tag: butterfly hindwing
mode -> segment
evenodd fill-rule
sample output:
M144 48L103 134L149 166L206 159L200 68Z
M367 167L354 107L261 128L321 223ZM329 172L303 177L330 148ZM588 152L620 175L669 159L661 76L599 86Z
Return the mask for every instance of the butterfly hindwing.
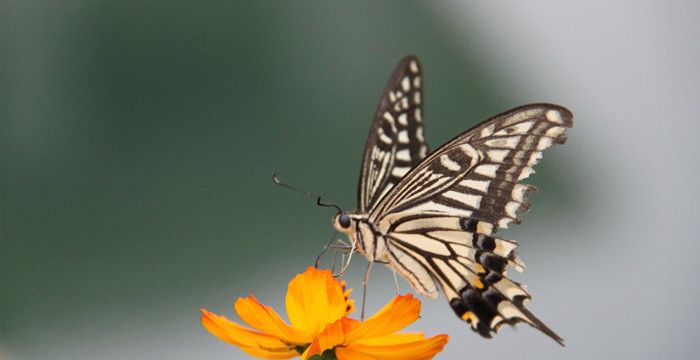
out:
M422 76L420 64L414 56L407 56L399 64L392 75L385 88L373 120L364 152L361 170L358 193L359 211L364 212L371 208L400 181L403 176L426 156L427 150L422 122Z
M420 292L431 297L437 297L437 282L453 308L463 320L469 321L473 328L485 336L490 336L490 332L504 323L513 323L517 321L536 322L524 313L519 313L509 308L514 306L517 311L529 297L524 288L506 277L506 268L509 266L521 272L525 266L515 253L516 243L514 241L479 233L476 228L480 226L478 221L446 215L418 214L397 219L391 226L387 239L390 266L396 268L413 285L416 278L423 284L432 284L432 286L413 287ZM433 289L426 293L425 289Z

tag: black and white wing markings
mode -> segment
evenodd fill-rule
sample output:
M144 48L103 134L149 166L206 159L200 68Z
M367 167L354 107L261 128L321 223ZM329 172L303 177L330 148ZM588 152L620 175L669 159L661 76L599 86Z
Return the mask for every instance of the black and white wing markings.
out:
M563 340L524 307L531 297L523 286L506 277L506 267L510 266L521 272L524 266L515 253L516 245L514 241L474 232L467 232L466 228L476 226L475 222L457 218L443 218L436 220L436 225L449 223L459 224L460 230L446 230L446 228L433 227L430 231L411 231L395 232L388 236L387 246L390 264L396 267L413 285L418 282L417 290L429 290L428 296L437 297L437 283L456 314L482 336L491 338L491 332L496 332L501 325L525 322L537 328L562 344Z
M516 212L528 209L526 196L534 187L518 183L534 172L532 168L541 157L541 151L556 143L564 143L566 128L573 126L570 111L556 105L535 104L517 108L488 120L462 134L434 152L406 175L393 190L371 212L369 218L385 236L389 262L420 292L435 297L440 287L458 317L470 323L474 330L487 337L504 323L513 324L523 321L535 327L563 345L563 340L525 308L525 302L531 298L524 287L506 277L506 265L521 271L524 265L515 255L516 242L493 236L498 227L506 227L511 222L520 222Z
M378 224L382 217L407 210L446 213L477 219L498 227L506 227L511 222L519 222L516 211L525 210L530 206L524 198L536 188L518 183L535 172L532 168L542 156L541 152L556 143L560 144L566 141L565 130L572 125L572 114L563 107L547 104L533 104L520 107L491 118L458 136L435 151L405 176L392 192L385 197L371 210L369 219Z
M424 136L424 129L422 123L422 91L421 68L418 59L413 56L407 56L398 64L385 88L373 120L365 147L361 169L358 193L359 212L367 212L386 194L396 185L405 174L425 157L428 151Z

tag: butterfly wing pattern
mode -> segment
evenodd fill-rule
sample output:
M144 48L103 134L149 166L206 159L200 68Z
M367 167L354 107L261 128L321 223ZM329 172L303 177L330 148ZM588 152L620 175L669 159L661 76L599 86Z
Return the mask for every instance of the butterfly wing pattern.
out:
M528 209L530 205L525 197L536 188L520 182L534 172L532 168L541 158L543 150L566 141L566 129L573 126L572 113L560 106L548 104L534 104L522 106L493 117L466 131L426 156L427 148L423 135L421 107L421 67L416 57L408 56L401 61L392 75L380 101L365 149L359 187L359 210L351 216L352 224L339 225L336 215L336 228L348 234L361 253L371 261L383 262L398 272L420 293L436 299L441 291L457 315L482 336L489 337L504 324L528 323L563 345L563 340L524 307L531 298L524 286L507 278L506 267L522 271L525 265L515 254L516 242L495 235L498 228L505 228L511 223L520 223L519 213Z
M401 61L392 74L386 86L379 104L377 108L365 147L358 189L359 212L367 212L379 199L390 191L408 171L416 165L426 156L428 148L424 137L422 121L422 96L421 71L420 64L414 56L408 56Z
M533 173L532 168L541 157L541 151L556 143L565 142L565 129L572 126L572 114L558 105L534 104L517 108L488 120L459 136L434 152L404 177L390 194L383 198L367 219L376 225L379 232L384 235L389 263L414 285L415 289L433 297L439 287L458 316L467 322L483 336L488 337L504 323L511 324L522 321L534 326L561 343L563 340L524 307L530 296L522 286L506 277L506 267L510 266L521 272L525 266L515 254L515 241L494 236L497 228L506 228L511 222L520 223L518 212L529 209L526 195L536 189L532 186L519 183Z

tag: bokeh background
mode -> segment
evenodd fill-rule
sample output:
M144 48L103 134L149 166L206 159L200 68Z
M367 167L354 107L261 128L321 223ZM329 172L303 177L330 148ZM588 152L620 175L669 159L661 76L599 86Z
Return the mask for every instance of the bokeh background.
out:
M545 101L566 105L576 116L567 144L550 150L530 181L541 189L523 223L503 233L520 241L520 253L529 268L516 278L528 284L534 297L530 309L568 341L565 349L528 326L503 329L495 339L486 342L466 328L443 301L424 301L423 317L411 328L452 337L440 359L516 358L525 359L695 358L700 350L698 334L700 283L696 278L699 249L697 232L699 160L697 102L700 95L700 3L691 1L379 2L4 1L1 6L1 126L0 359L243 359L245 354L205 333L198 320L200 306L235 318L231 305L235 298L250 293L281 310L288 279L309 265L331 234L331 209L315 207L310 199L270 184L271 173L351 209L355 204L360 157L370 120L385 81L399 58L411 52L421 57L425 70L427 138L433 148L487 117L525 103ZM370 313L394 296L392 275L387 269L375 268L369 292ZM347 277L358 294L365 261L357 256Z

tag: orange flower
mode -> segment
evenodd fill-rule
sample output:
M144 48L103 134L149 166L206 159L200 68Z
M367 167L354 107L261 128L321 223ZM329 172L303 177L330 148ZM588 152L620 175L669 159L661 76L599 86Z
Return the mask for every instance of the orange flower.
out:
M305 360L314 355L320 355L330 349L338 360L393 359L429 359L442 349L448 339L447 335L439 335L426 339L422 333L394 333L417 320L420 312L420 302L411 295L399 295L376 314L363 322L347 317L354 309L354 300L349 299L350 290L345 290L345 281L339 283L328 270L320 270L311 267L290 281L286 298L286 308L291 325L284 321L272 308L261 303L251 295L246 298L239 298L233 306L243 322L247 323L250 329L203 309L201 321L206 329L221 340L237 346L249 354L257 357L271 359L285 359L300 355Z

